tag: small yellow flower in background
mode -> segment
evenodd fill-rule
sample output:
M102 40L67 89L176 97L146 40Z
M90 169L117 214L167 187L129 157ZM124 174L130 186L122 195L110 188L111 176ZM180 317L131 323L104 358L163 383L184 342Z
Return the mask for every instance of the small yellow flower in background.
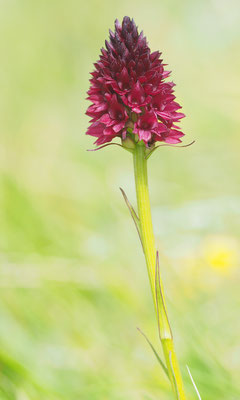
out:
M221 274L228 275L237 265L239 261L239 246L237 240L233 238L224 236L216 236L208 238L205 243L203 249L203 254L204 258L208 265Z

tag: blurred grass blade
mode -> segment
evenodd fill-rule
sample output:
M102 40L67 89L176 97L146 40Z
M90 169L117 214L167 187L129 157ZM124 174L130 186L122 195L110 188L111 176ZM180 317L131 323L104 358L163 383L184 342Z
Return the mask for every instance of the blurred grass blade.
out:
M143 245L140 230L140 225L139 218L136 212L131 204L128 199L126 194L122 188L120 186L120 189L126 204L130 212L132 217L138 233L142 246L143 248Z
M193 379L192 375L188 366L186 365L187 370L188 372L193 385L196 392L199 400L201 400L201 397L196 385Z
M140 333L141 333L148 343L156 357L158 361L168 378L169 379L170 379L169 376L168 371L166 367L158 354L156 350L146 335L142 332L140 328L137 328Z
M159 259L159 255L157 250L156 255L156 260L155 281L155 286L156 304L158 320L158 324L159 334L161 340L166 339L172 339L172 333L168 319L166 311L164 299L162 291L162 284L160 274Z

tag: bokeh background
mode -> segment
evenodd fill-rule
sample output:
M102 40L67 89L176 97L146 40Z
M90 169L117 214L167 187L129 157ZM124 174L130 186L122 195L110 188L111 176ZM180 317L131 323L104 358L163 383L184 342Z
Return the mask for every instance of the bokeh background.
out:
M119 186L123 187L132 203L136 205L131 155L120 148L110 147L98 152L87 152L93 145L92 138L84 136L89 121L85 114L89 74L115 18L129 15L146 34L152 50L161 50L175 82L177 98L187 116L182 122L186 144L196 139L194 146L180 149L165 147L158 150L149 161L150 187L154 224L172 327L189 399L197 399L186 369L188 364L203 399L240 400L239 281L240 241L240 115L239 110L240 88L240 39L240 5L238 0L161 0L82 1L72 0L1 0L0 6L0 239L0 400L137 400L172 399L169 384L147 344L135 327L140 327L161 353L145 264L137 234L119 190Z

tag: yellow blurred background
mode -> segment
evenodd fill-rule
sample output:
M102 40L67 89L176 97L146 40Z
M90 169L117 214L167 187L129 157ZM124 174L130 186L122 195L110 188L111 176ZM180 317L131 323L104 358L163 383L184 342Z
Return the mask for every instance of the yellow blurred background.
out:
M171 322L189 399L197 398L185 366L189 366L203 399L240 400L239 284L240 234L240 115L239 110L240 88L240 35L240 5L238 0L171 0L127 1L1 0L0 9L0 245L0 400L81 400L172 399L169 384L150 349L135 327L140 327L159 350L157 331L146 269L137 234L120 193L119 186L123 187L132 203L136 205L131 155L119 148L109 147L99 152L87 152L93 145L93 138L85 136L88 120L84 113L89 103L85 100L91 71L116 17L131 16L147 37L151 50L162 50L164 59L172 73L171 78L176 84L176 96L187 116L182 122L185 144L197 140L193 146L180 149L164 147L155 152L149 162L150 188L154 224Z

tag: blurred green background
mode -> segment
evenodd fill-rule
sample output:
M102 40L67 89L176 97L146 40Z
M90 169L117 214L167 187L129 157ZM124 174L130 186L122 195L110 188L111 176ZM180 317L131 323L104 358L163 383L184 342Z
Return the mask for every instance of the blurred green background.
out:
M187 117L182 122L186 144L195 139L196 143L188 148L178 149L164 147L156 152L149 161L150 186L154 223L171 322L189 399L197 399L185 367L187 363L204 400L240 400L239 284L240 238L240 115L239 110L240 88L239 22L240 6L238 0L162 0L81 1L73 0L1 0L0 5L0 136L0 400L80 400L172 399L169 384L147 344L135 327L140 327L161 352L146 269L137 234L119 190L119 186L123 187L132 203L136 205L131 155L119 148L111 147L95 153L85 151L93 146L93 139L84 135L89 121L85 114L89 74L115 18L129 15L146 34L152 50L160 49L176 84L176 95Z

